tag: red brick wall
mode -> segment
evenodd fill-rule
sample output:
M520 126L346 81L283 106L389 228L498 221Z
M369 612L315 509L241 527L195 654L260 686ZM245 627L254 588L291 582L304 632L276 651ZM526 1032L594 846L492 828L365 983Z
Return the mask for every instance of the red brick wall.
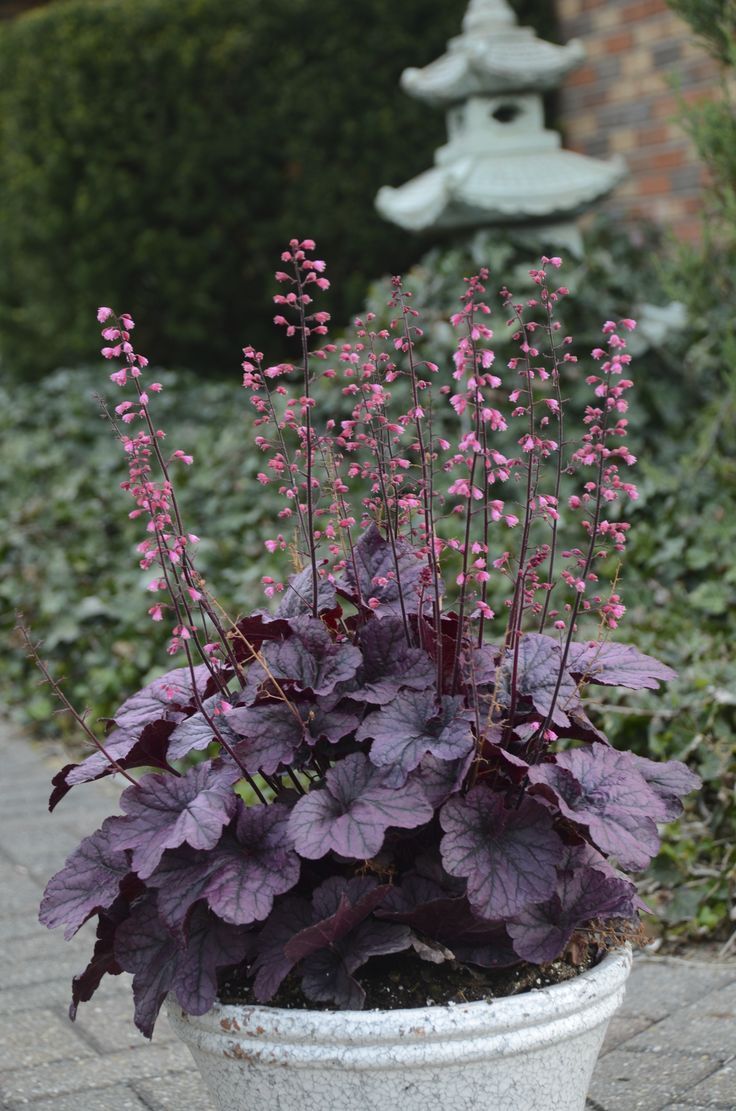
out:
M631 174L606 203L606 210L627 220L651 219L668 226L682 239L695 240L700 232L697 217L705 175L688 138L674 118L677 114L677 98L669 81L676 76L687 101L710 95L718 79L717 66L695 39L689 26L674 15L663 0L556 0L563 41L580 37L587 51L587 60L568 77L561 92L560 117L566 147L597 157L623 155Z

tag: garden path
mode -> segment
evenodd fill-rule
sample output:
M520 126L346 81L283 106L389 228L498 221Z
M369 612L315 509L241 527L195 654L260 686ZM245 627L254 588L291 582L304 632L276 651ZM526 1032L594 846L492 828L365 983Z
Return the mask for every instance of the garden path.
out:
M71 976L85 965L91 946L86 926L70 944L37 924L36 912L43 885L82 837L92 831L110 812L116 793L111 782L69 794L52 817L46 809L50 778L62 763L60 751L30 742L0 720L0 1084L0 1107L7 1111L28 1107L44 1111L214 1111L186 1050L176 1042L162 1019L150 1044L132 1026L128 977L108 978L91 1002L82 1006L74 1026L66 1014ZM588 1111L736 1111L736 964L641 957L636 962L624 1006L613 1021L590 1088Z

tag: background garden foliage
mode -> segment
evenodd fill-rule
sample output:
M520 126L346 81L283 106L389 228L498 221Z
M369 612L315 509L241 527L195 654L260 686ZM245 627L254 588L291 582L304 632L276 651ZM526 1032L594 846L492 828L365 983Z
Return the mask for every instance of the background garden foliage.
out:
M270 318L269 280L277 250L295 234L315 236L328 258L339 294L332 307L337 317L345 317L376 273L405 268L415 249L411 237L384 223L373 210L373 197L381 184L398 184L424 169L444 135L444 119L398 91L401 69L434 59L460 26L465 0L373 0L368 8L337 0L61 0L0 28L0 348L3 370L32 376L89 357L88 305L134 303L141 326L141 344L165 362L221 373L237 356L247 317L253 343L263 343Z
M161 422L196 463L180 476L188 523L201 537L199 566L232 616L259 603L259 577L275 568L262 546L279 507L254 478L261 462L252 451L238 364L241 346L253 341L280 358L270 302L277 251L293 233L315 235L333 283L328 306L340 320L361 307L369 281L400 266L427 317L426 356L445 366L450 344L439 320L454 306L464 276L489 263L492 290L508 282L514 289L543 246L489 233L427 251L374 216L372 198L379 184L402 181L425 167L443 132L443 120L394 91L402 67L434 58L458 26L465 4L375 0L361 22L342 0L207 0L61 1L0 31L0 350L0 499L7 523L0 536L0 620L8 633L21 608L69 696L94 719L110 715L127 694L164 667L165 632L150 623L135 547L140 535L121 491L125 463L92 394L109 393L108 367L89 366L96 339L94 309L103 301L133 312L140 323L140 348L159 364L190 369L159 374L168 388L155 401ZM736 327L736 142L732 79L710 105L683 107L683 117L713 175L703 249L676 250L646 233L635 247L621 230L600 223L587 233L583 258L566 258L566 324L582 357L595 344L601 320L631 314L641 319L631 440L641 459L623 582L625 639L676 668L680 677L662 692L598 707L608 736L646 755L687 760L706 782L704 790L670 831L645 883L645 895L674 930L729 936L736 884L734 744L736 721ZM16 642L2 636L3 700L41 733L72 735ZM733 75L736 56L725 0L672 0ZM682 325L656 311L674 298L686 306ZM377 283L366 306L383 312L387 286Z

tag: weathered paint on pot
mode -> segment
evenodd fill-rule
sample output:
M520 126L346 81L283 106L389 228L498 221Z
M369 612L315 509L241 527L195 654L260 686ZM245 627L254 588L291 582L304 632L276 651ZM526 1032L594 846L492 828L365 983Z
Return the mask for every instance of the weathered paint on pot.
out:
M390 1011L313 1011L216 1004L204 1017L190 1017L171 999L167 1005L172 1026L187 1045L220 1111L424 1111L434 1107L456 1111L583 1111L588 1084L611 1016L622 1001L631 963L629 948L610 953L598 966L565 983L494 1001Z

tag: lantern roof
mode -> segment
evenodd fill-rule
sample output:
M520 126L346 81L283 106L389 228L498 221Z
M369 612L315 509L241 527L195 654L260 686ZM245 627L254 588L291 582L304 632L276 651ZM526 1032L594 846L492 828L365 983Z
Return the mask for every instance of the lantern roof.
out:
M584 55L583 47L576 39L563 46L540 40L532 29L519 27L514 12L505 0L471 0L463 22L462 33L449 41L447 53L423 68L409 68L402 73L401 83L406 93L435 106L444 107L473 95L532 90L542 90L555 87L569 71L579 63Z

